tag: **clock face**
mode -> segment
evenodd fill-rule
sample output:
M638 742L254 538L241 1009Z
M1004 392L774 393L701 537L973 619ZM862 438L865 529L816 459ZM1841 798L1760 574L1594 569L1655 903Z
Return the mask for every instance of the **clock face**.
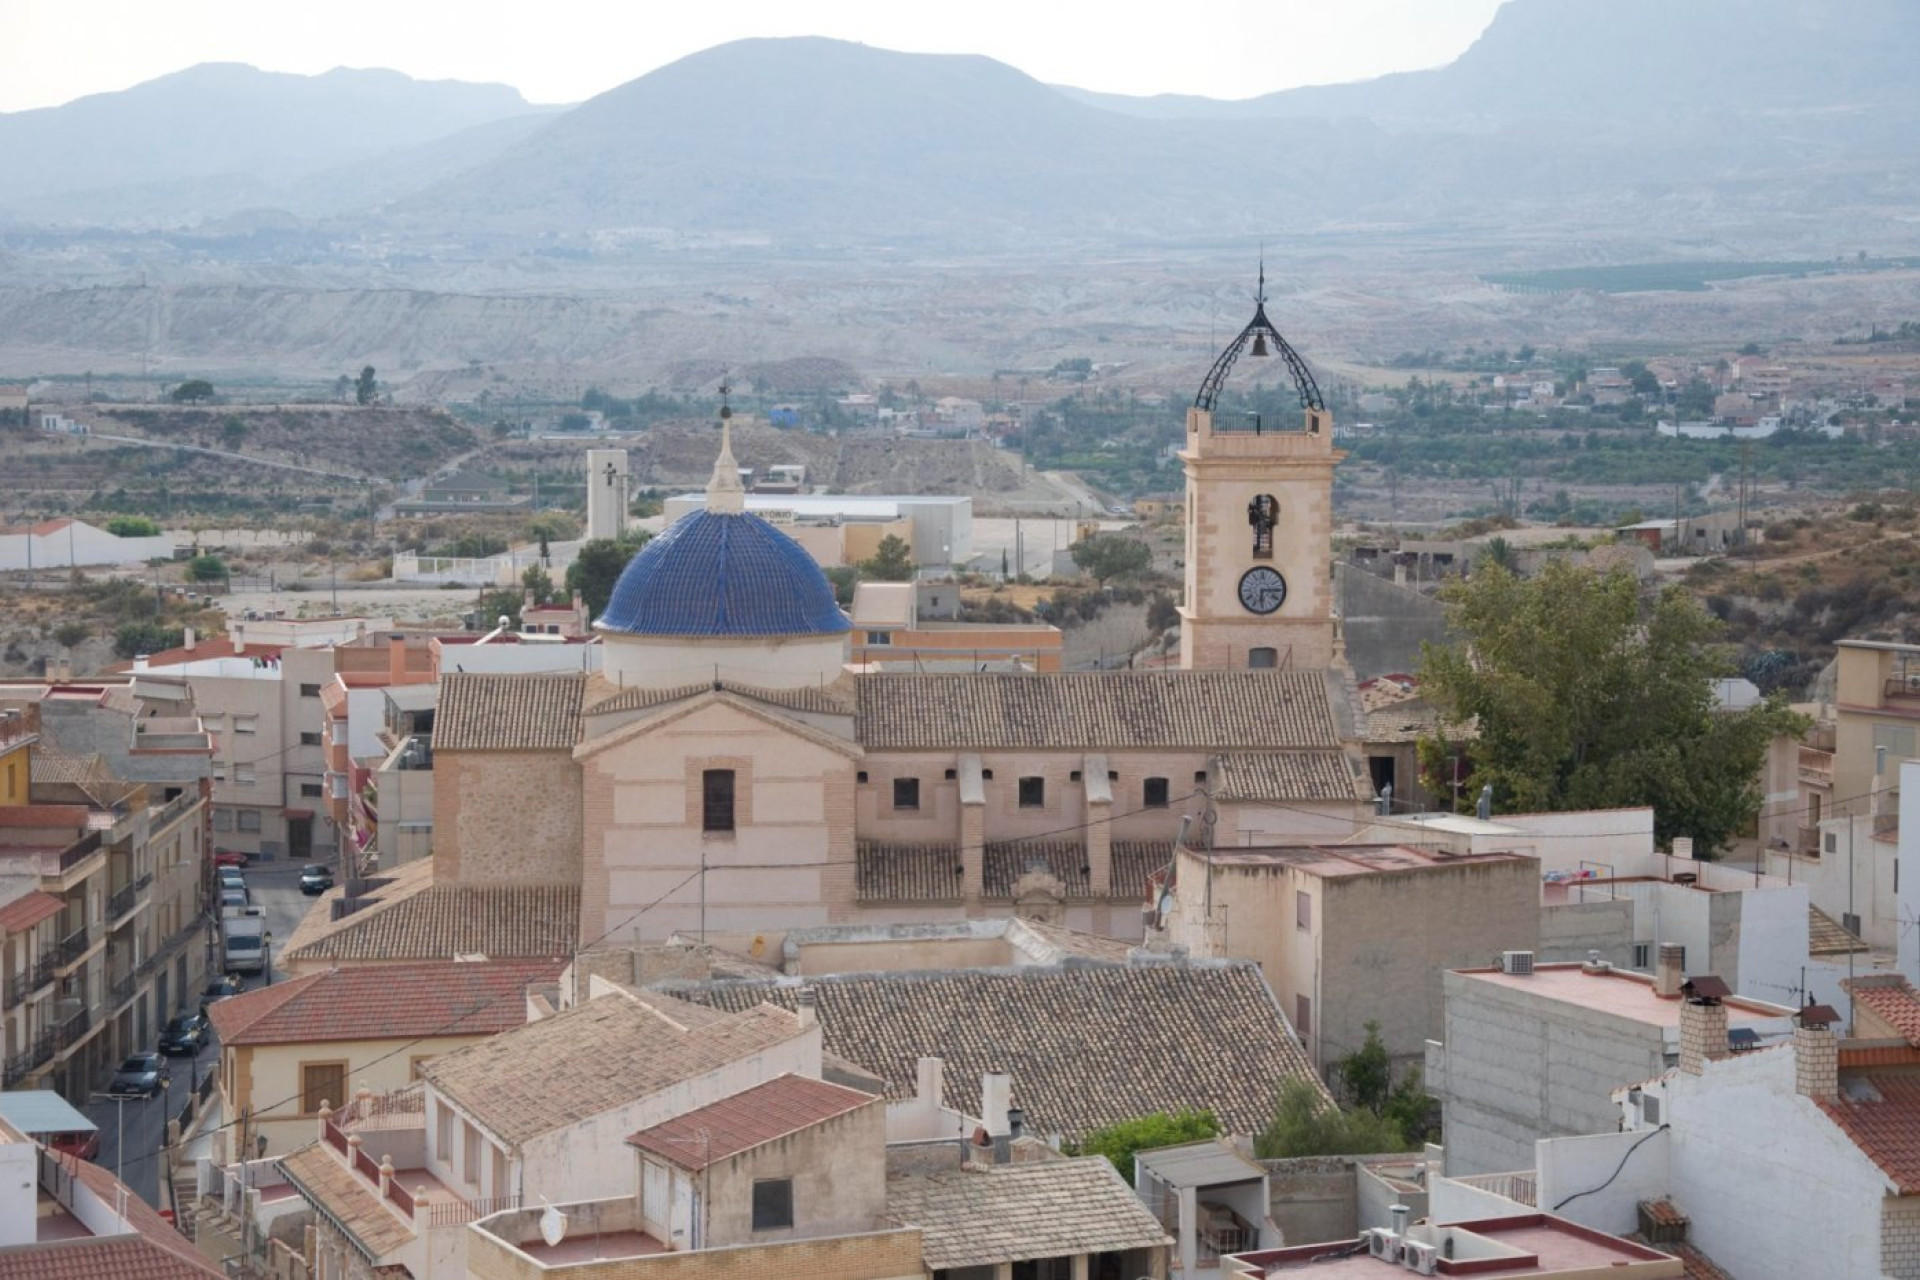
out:
M1264 615L1277 611L1284 603L1287 593L1287 584L1281 573L1271 567L1261 566L1249 570L1240 578L1239 597L1243 606L1252 613Z

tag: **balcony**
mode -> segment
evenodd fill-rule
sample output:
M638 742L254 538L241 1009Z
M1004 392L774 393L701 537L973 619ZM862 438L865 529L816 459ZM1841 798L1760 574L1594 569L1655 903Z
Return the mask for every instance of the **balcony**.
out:
M1802 746L1798 753L1798 776L1802 783L1830 788L1833 783L1833 753Z
M56 1052L64 1052L76 1045L90 1034L93 1028L92 1010L83 1007L74 1012L53 1028L53 1037Z
M130 971L122 976L111 981L108 986L108 1006L116 1010L132 998L137 987L138 972Z
M7 1089L24 1079L40 1066L50 1060L55 1051L55 1034L48 1029L32 1039L26 1048L7 1059L0 1073L0 1079Z
M156 832L198 806L201 798L196 791L188 791L150 812L150 832Z
M493 1213L478 1223L476 1229L504 1248L508 1256L523 1255L522 1270L528 1261L541 1270L595 1261L608 1263L668 1253L668 1246L645 1231L635 1197L628 1197L555 1206L568 1218L568 1235L557 1245L546 1244L539 1222L546 1209L520 1209L516 1206Z
M56 974L62 976L79 962L90 950L92 943L89 930L84 926L60 941L53 950L52 957Z
M142 892L153 883L152 873L142 875L109 896L107 914L110 927L117 927L125 922L146 900Z

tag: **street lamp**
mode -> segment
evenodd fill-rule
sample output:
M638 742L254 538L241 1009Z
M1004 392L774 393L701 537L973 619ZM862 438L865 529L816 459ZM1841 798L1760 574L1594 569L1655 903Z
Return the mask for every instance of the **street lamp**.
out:
M116 1144L114 1170L116 1180L120 1180L123 1160L124 1110L125 1095L95 1091L89 1094L91 1100L112 1100L116 1105Z

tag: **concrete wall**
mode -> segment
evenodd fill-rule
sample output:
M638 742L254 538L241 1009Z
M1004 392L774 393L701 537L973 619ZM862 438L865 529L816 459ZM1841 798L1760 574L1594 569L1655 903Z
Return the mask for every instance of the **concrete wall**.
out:
M1905 761L1900 764L1899 837L1897 852L1901 890L1898 896L1898 909L1902 919L1920 919L1920 762ZM1920 929L1903 929L1899 939L1897 957L1898 970L1920 985Z
M804 1276L811 1280L920 1280L923 1276L921 1237L917 1228L761 1246L664 1254L575 1264L564 1273L575 1280L736 1280L757 1276ZM550 1280L553 1273L481 1230L471 1229L466 1266L475 1280Z
M1335 565L1335 584L1347 657L1357 679L1365 680L1379 675L1417 671L1424 642L1443 646L1449 639L1443 608L1437 599L1343 562Z
M753 1149L707 1172L704 1242L711 1247L853 1233L871 1228L886 1215L885 1106L878 1099L854 1111ZM755 1231L752 1226L752 1185L760 1179L792 1179L794 1227L784 1231Z
M1599 1132L1617 1127L1617 1111L1609 1098L1614 1087L1655 1077L1665 1066L1661 1028L1564 1001L1551 1001L1450 971L1445 976L1445 1047L1428 1053L1427 1089L1442 1101L1448 1175L1503 1172L1532 1167L1535 1142L1542 1138Z
M1602 959L1618 968L1630 968L1636 936L1634 930L1634 903L1624 900L1576 902L1540 908L1540 939L1535 953L1540 963L1563 961L1586 961L1591 951L1599 951Z
M1349 1157L1329 1156L1260 1161L1269 1171L1270 1215L1281 1231L1284 1244L1291 1245L1356 1238L1359 1231L1355 1166Z
M1572 1221L1611 1234L1625 1234L1638 1230L1638 1202L1668 1195L1670 1184L1670 1135L1651 1129L1601 1133L1543 1140L1536 1144L1537 1200L1540 1206Z

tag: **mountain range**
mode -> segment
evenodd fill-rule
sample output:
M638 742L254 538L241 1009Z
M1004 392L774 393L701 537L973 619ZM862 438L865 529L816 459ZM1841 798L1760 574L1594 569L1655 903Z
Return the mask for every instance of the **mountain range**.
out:
M1612 240L1824 253L1912 239L1909 212L1920 196L1920 153L1910 143L1920 119L1920 25L1908 0L1509 0L1479 40L1449 66L1232 102L1192 97L1127 98L1049 85L985 57L905 54L820 38L744 40L690 56L567 109L535 109L507 86L415 81L392 71L336 71L310 78L211 64L55 108L0 115L0 165L17 179L0 199L0 224L18 229L93 226L250 233L264 224L309 231L317 243L363 238L556 248L587 253L728 242L782 250L1018 247L1047 242L1165 245L1222 237L1393 234L1531 242L1559 238L1579 257Z

